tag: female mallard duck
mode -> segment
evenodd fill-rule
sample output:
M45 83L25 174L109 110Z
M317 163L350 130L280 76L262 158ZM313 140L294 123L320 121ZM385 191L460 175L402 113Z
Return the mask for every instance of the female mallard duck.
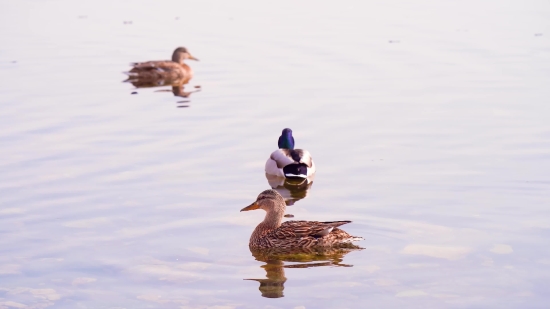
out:
M188 80L192 77L193 73L192 69L188 65L184 63L185 59L195 60L198 61L198 59L192 56L185 47L179 47L172 53L172 60L139 62L131 63L133 67L127 74L129 75L129 80L137 79L146 81L149 80L165 80L167 84L174 80L175 81Z
M295 144L291 129L285 128L278 140L278 147L280 148L272 153L266 163L265 168L265 173L272 175L289 178L306 178L312 176L315 172L315 165L310 154L307 150L299 149L294 149Z
M288 221L281 224L286 207L284 198L276 191L271 189L261 192L255 202L240 211L246 211L258 209L262 209L267 212L264 221L259 224L252 233L249 243L249 248L301 248L320 247L343 246L349 245L350 242L363 239L363 238L352 236L337 227L352 221L333 221L329 222L307 221Z

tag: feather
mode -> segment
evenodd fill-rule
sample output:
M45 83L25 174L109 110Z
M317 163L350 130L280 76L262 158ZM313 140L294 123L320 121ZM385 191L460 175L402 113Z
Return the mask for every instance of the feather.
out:
M312 166L312 159L310 154L307 150L299 149L279 149L279 153L280 153L285 157L294 162L292 163L302 163L311 168Z
M270 155L270 159L274 161L276 164L277 168L282 168L290 164L296 163L296 161L290 156L288 151L286 150L288 149L279 149L275 151Z
M270 158L267 159L265 167L265 172L270 175L272 175L285 178L282 168L279 168L276 161Z

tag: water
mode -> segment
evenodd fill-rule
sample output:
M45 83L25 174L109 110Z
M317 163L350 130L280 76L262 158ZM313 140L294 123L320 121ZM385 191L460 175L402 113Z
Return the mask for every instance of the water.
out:
M25 0L16 2L2 1L0 13L0 144L0 308L394 308L547 308L550 283L550 177L550 87L550 5L545 1L459 1L292 2L216 1L105 1L85 3ZM253 256L248 247L248 236L263 217L262 211L238 213L270 185L263 172L264 163L285 126L293 129L298 147L310 150L319 170L312 184L287 210L298 220L353 220L344 230L364 238L361 251L324 253L313 258L264 260ZM196 74L186 89L202 88L184 100L171 94L169 87L136 89L122 81L129 62L169 58L176 46L186 46L201 62L189 62Z

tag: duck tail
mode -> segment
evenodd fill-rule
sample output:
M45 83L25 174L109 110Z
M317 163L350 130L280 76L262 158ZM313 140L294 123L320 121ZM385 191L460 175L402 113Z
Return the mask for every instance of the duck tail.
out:
M285 177L290 178L307 178L308 171L308 167L306 164L302 163L298 163L296 164L290 164L284 167L283 170Z
M345 224L351 223L353 221L346 220L344 221L326 221L321 223L327 224L333 227L338 227Z

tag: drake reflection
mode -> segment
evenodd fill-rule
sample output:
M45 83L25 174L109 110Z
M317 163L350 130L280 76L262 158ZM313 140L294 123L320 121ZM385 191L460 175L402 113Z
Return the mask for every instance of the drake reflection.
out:
M283 196L284 199L287 206L292 206L295 202L305 198L313 183L314 176L304 179L292 179L265 174L267 180L272 189L273 189Z
M260 283L259 289L262 296L268 298L277 298L284 297L284 284L287 280L285 273L285 268L304 268L328 266L345 267L352 267L352 265L342 263L345 255L351 252L364 249L360 247L352 244L347 244L345 247L327 248L273 249L250 249L252 254L257 261L266 262L261 266L266 272L266 279L243 279L246 280L256 281Z

